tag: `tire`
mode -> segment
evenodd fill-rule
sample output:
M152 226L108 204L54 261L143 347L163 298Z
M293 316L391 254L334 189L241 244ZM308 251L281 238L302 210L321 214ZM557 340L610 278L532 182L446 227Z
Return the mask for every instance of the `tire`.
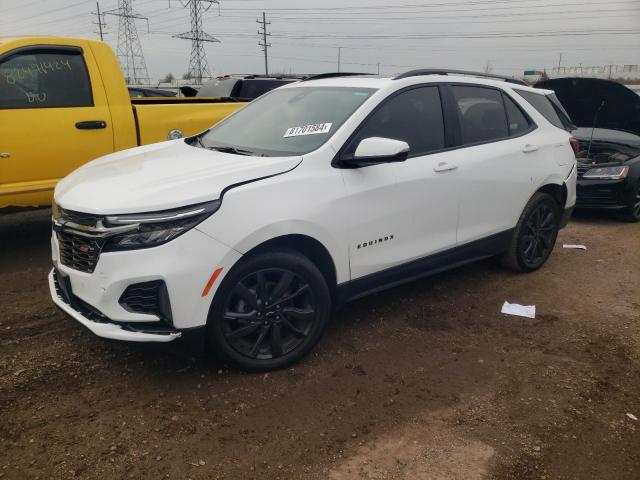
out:
M207 337L209 345L221 360L237 368L253 372L268 371L284 368L296 362L307 354L319 340L327 325L331 310L331 298L327 284L321 272L308 258L293 250L260 253L241 260L228 274L214 297L207 324Z
M502 265L519 272L531 272L537 270L546 262L554 247L557 237L559 226L559 207L555 199L548 193L536 192L525 207L516 226L514 234L508 249L501 258Z
M640 222L640 181L638 181L635 186L635 187L630 193L627 207L624 212L620 215L623 220L630 222Z

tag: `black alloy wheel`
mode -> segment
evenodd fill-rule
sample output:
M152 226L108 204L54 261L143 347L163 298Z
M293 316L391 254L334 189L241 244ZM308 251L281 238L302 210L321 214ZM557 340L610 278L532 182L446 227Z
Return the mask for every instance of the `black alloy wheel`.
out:
M317 342L328 320L330 309L330 298L325 281L318 269L305 257L295 252L279 252L270 254L262 254L244 261L228 275L215 297L210 318L210 338L217 353L224 360L245 370L260 371L281 368L292 363L303 356Z
M558 228L555 208L547 203L540 203L531 213L528 217L525 223L525 231L522 237L520 248L522 252L522 257L525 263L529 266L535 266L541 264L549 255L554 246Z
M289 270L277 268L256 271L250 274L237 283L228 299L222 319L224 324L223 329L226 340L240 354L257 359L274 359L287 354L299 347L308 336L316 316L315 301L308 283Z
M634 189L630 192L628 204L626 210L622 215L623 219L632 222L636 222L640 221L640 180L636 184Z
M509 268L522 272L530 272L538 269L545 263L554 248L559 228L559 207L555 199L547 193L537 192L526 205L516 226L515 231L508 249L501 258L502 263Z

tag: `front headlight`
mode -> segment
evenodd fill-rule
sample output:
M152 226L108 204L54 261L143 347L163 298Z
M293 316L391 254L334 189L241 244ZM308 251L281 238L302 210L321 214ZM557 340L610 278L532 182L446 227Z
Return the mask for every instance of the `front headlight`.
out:
M593 168L584 173L583 178L592 179L619 179L626 178L629 170L629 166L615 166L611 167L603 167Z
M110 236L102 251L124 250L153 247L168 242L196 226L220 208L221 200L214 201L165 211L137 214L113 215L105 218L105 227L132 226L131 230L121 234Z

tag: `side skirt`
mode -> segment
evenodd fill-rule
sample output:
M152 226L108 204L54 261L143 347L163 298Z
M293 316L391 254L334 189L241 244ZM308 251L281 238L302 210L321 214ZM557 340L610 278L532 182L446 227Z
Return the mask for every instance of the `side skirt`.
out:
M336 291L336 302L338 308L355 299L421 278L437 274L470 263L499 254L507 250L515 229L512 229L447 250L356 279L338 285Z

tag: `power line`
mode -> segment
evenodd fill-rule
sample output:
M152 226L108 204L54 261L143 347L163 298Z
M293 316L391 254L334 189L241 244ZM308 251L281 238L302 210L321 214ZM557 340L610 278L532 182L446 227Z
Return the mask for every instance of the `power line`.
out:
M262 41L257 44L262 48L264 53L265 69L265 75L268 75L268 48L272 45L267 42L267 36L270 36L271 34L267 32L267 27L271 22L266 22L266 15L264 11L262 13L262 20L256 20L256 22L260 24L260 29L258 32L259 35L262 35Z
M211 78L212 76L206 56L203 43L206 42L219 42L221 41L202 30L202 15L206 11L214 4L219 5L219 0L189 0L183 4L185 8L190 7L190 11L191 31L175 35L176 38L187 39L191 40L192 44L189 67L187 76L200 84L203 78Z
M110 15L119 17L117 54L124 72L127 83L144 84L149 84L150 79L135 23L135 19L141 19L147 21L147 30L148 28L148 20L147 18L133 12L132 5L132 0L119 0L119 8L104 12L104 15Z

